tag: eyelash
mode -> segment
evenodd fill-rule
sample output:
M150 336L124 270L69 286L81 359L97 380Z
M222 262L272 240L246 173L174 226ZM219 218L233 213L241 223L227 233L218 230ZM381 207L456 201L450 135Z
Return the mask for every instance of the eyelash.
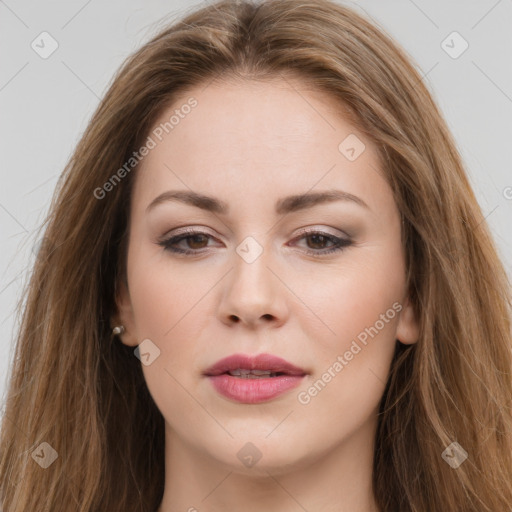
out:
M341 238L335 236L321 231L313 230L309 231L303 231L298 239L300 240L309 236L319 235L334 243L334 246L327 250L318 251L312 250L307 250L306 253L311 256L316 257L322 257L325 255L343 251L347 247L351 245L353 240ZM169 251L175 254L185 255L198 255L205 250L176 249L173 245L198 235L204 235L211 238L214 238L207 233L193 230L186 230L180 234L158 242L158 245L162 246L164 250Z

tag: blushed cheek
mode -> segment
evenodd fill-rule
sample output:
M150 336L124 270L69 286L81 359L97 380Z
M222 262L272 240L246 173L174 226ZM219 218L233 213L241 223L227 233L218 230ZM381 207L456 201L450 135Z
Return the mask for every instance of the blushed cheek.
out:
M165 255L155 255L154 251L145 248L133 253L131 262L130 291L138 333L141 336L153 336L160 339L193 307L201 290L201 280L197 277L192 280L167 260Z
M195 368L198 358L199 342L205 338L206 321L211 323L211 297L208 293L212 286L210 281L196 271L193 275L189 273L177 272L175 267L171 270L168 264L153 266L133 275L133 300L135 315L135 320L139 342L148 338L159 348L160 355L154 366L180 378L185 369ZM144 368L148 378L152 378L150 368Z
M315 332L322 333L322 338L331 346L339 344L343 340L348 340L356 337L367 328L374 325L388 310L392 309L385 318L386 325L396 317L396 310L391 308L395 302L401 298L400 289L393 280L385 281L377 275L366 268L366 271L336 279L332 279L328 286L322 287L321 293L312 288L308 295L303 294L303 303L311 304L317 318L308 313L307 318L311 318L310 327L315 323L323 324L323 329L315 328ZM379 327L383 327L379 321Z
M352 400L352 393L361 394L360 399L365 395L367 400L367 407L373 406L384 387L396 345L396 333L399 315L402 308L401 301L403 289L403 280L400 274L401 265L399 260L388 259L382 255L379 264L369 265L367 260L361 267L352 266L351 272L344 272L342 277L330 283L329 287L324 289L323 299L317 298L317 314L330 329L324 328L322 335L315 339L315 350L320 359L316 367L320 375L329 370L337 376L330 392L338 391L331 398L341 403L349 403L357 408L357 403Z
M149 337L159 341L164 340L164 335L176 322L176 314L179 313L179 301L175 293L170 293L171 287L166 286L164 281L156 279L155 276L145 278L142 276L138 286L134 286L135 295L133 300L137 329L140 336Z
M378 406L383 394L396 344L394 334L396 330L396 317L381 325L373 313L377 313L378 307L371 314L367 312L356 317L340 316L337 326L341 334L343 323L351 325L336 340L323 347L322 355L317 360L315 366L316 371L309 381L305 392L315 395L311 400L312 408L306 407L305 413L318 416L327 415L332 426L337 425L342 432L366 421ZM395 310L388 315L393 317ZM326 431L325 436L331 435Z
M353 314L347 310L338 312L336 323L332 324L337 335L329 341L328 345L324 345L324 351L328 358L326 362L329 366L335 361L339 361L345 368L349 366L363 368L372 365L379 369L380 374L385 368L393 353L396 342L395 337L398 316L397 307L393 307L391 303L382 305L381 301L373 302L368 298L366 304ZM329 338L324 337L324 342Z

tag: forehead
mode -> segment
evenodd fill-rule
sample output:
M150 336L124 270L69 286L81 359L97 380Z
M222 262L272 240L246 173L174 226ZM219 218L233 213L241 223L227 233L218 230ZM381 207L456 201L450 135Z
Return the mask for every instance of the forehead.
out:
M154 146L143 159L138 173L136 189L142 189L147 199L166 188L188 188L218 195L223 190L235 190L247 194L280 195L283 190L293 193L306 192L318 183L320 189L342 185L364 194L378 182L382 183L377 152L372 142L353 125L343 113L342 105L325 92L317 90L300 81L287 78L268 81L236 81L216 82L192 88L181 94L159 117L150 131Z
M288 153L301 147L309 151L321 144L321 149L328 149L330 153L337 152L341 136L357 131L342 112L342 106L331 96L295 79L286 78L267 81L234 80L223 82L215 82L190 89L178 97L160 116L153 128L161 131L161 137L173 140L175 145L186 142L189 149L201 148L201 155L213 149L216 153L242 156L248 152L255 153L257 149L266 149L268 158L276 156L268 152L272 150ZM190 110L187 105L191 97L196 101L196 106Z

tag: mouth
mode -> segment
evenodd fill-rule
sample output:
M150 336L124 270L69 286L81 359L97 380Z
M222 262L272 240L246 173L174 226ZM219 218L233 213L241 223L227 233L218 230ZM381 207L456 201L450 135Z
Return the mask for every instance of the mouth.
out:
M273 378L284 375L295 376L303 376L307 374L306 371L279 357L268 354L262 354L255 356L249 356L241 354L235 354L226 358L222 359L206 370L203 374L210 377L225 374L244 379Z
M232 376L244 379L251 379L272 378L287 374L283 372L273 372L269 370L251 370L239 368L238 369L229 371L224 373Z
M214 388L219 394L228 399L238 403L255 404L271 400L298 386L308 372L280 358L267 354L262 354L255 357L236 354L219 361L202 374L208 377Z

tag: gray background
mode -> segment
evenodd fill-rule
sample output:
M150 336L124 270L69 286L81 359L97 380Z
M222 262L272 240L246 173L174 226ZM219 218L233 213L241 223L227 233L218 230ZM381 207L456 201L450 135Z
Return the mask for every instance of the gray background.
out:
M4 405L7 373L13 353L16 325L15 307L34 260L34 248L41 237L38 228L44 219L57 180L113 75L125 58L157 32L164 23L175 20L202 3L189 1L96 0L48 1L0 0L0 142L1 146L0 197L0 406ZM512 129L512 72L511 67L512 41L512 0L447 1L407 0L377 1L344 2L371 17L404 47L424 75L424 80L440 107L456 139L477 197L495 238L508 272L512 276L512 232L509 221L512 213L512 177L510 151ZM48 50L51 42L38 36L47 31L58 44L57 50L44 60L31 46L33 41ZM462 48L460 39L446 38L455 30L469 43L469 49L454 59L442 48L449 44L455 53Z

